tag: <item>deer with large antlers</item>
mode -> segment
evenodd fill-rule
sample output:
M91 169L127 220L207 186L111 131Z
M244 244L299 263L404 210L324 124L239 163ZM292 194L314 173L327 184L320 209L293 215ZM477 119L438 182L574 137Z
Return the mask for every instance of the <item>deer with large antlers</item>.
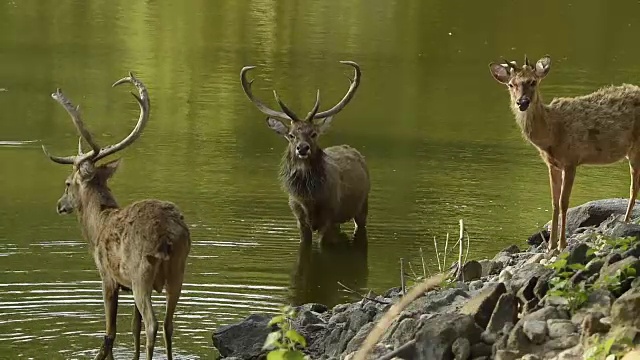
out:
M248 66L243 68L240 75L242 87L249 100L263 113L267 115L266 122L269 127L288 141L288 146L284 154L280 168L280 177L282 185L289 196L289 205L296 218L302 242L310 242L314 231L320 232L320 243L335 242L338 238L340 224L353 219L355 224L354 240L365 239L364 233L368 214L368 197L370 189L369 173L364 157L359 151L348 145L331 146L323 149L318 143L319 135L327 131L334 115L338 113L349 103L359 86L361 73L358 64L350 61L340 62L354 67L355 75L346 94L341 101L329 110L319 112L320 93L318 89L314 106L305 118L301 119L281 101L275 89L274 96L282 111L273 110L254 97L251 90L252 81L248 81L246 77L247 72L256 67Z
M630 198L624 219L627 223L630 219L640 185L640 87L628 84L604 87L584 96L556 98L548 104L543 103L539 90L540 81L550 72L551 60L549 56L544 56L532 66L526 57L524 63L520 68L515 61L508 61L503 59L504 63L491 62L489 66L493 78L508 87L511 99L511 108L524 137L538 149L542 158L548 166L553 209L549 244L550 251L557 247L559 251L566 247L566 216L577 166L584 164L609 164L620 160L625 157L629 160L631 177ZM560 240L558 244L558 220L560 212Z
M172 360L173 317L181 292L187 259L191 247L190 232L181 212L174 203L154 199L137 201L123 208L119 207L108 186L107 182L117 169L120 159L97 165L98 161L129 146L139 137L149 118L150 104L147 90L142 82L129 73L129 76L115 82L113 87L125 83L131 83L137 88L139 95L133 94L140 107L139 119L133 131L119 143L102 148L98 145L82 121L78 107L74 107L59 88L52 96L69 114L80 135L77 155L62 157L51 155L43 145L43 151L53 162L73 166L72 172L66 180L64 193L57 203L57 213L62 214L77 213L83 234L89 243L89 247L101 277L106 321L106 335L96 359L113 359L112 350L116 334L116 319L119 289L131 290L135 301L132 325L135 351L134 359L139 359L141 322L144 321L146 336L146 359L152 359L158 325L152 308L151 295L154 289L160 293L166 290L166 313L163 326L167 357ZM83 138L90 146L91 150L83 154L82 145Z

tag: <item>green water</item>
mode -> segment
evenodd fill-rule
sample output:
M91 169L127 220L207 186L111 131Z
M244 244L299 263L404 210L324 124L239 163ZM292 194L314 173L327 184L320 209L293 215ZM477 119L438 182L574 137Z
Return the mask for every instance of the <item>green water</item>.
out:
M86 122L101 144L117 142L129 132L137 117L137 106L123 88L111 89L111 83L132 71L148 85L152 106L152 117L141 139L122 153L123 164L110 185L121 205L149 196L176 202L184 212L194 240L182 297L177 311L174 348L186 358L210 358L211 331L254 312L272 312L283 303L316 301L330 305L355 298L339 289L338 281L358 291L382 291L399 284L399 258L417 265L421 246L431 271L437 268L433 248L433 235L442 241L448 231L455 237L459 219L464 218L471 238L471 257L485 257L512 243L523 244L527 236L548 220L550 201L546 168L533 148L522 140L508 107L507 91L490 77L487 64L503 55L521 61L525 53L536 59L547 53L553 58L552 71L541 87L545 97L583 94L609 82L640 82L640 49L637 45L637 2L586 1L566 3L548 0L534 2L370 1L308 1L188 0L170 3L156 1L0 0L0 89L0 159L0 359L87 359L100 344L104 323L99 277L74 218L56 215L55 206L69 169L46 160L39 147L42 142L57 154L72 154L77 137L66 113L49 96L59 86L81 108ZM277 168L286 142L266 127L263 115L247 100L239 85L239 70L246 65L259 65L253 72L255 94L273 106L272 88L300 115L309 111L319 87L324 110L338 101L347 89L349 69L340 60L358 61L364 77L355 97L320 141L325 146L347 142L366 155L372 178L367 253L351 249L299 251L296 225L277 181ZM572 206L595 198L628 196L628 165L619 163L608 167L580 168L571 200ZM121 296L116 357L129 359L131 296ZM153 296L157 314L164 316L162 296Z

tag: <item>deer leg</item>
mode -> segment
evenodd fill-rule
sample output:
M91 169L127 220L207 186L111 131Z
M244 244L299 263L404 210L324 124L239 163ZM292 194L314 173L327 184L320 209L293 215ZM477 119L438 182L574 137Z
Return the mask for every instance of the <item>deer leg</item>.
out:
M102 345L99 352L94 359L95 360L113 359L112 350L116 335L116 324L117 314L118 294L119 286L114 282L103 279L102 288L105 312L106 328L106 334Z
M310 243L312 240L312 231L311 227L309 223L309 217L306 210L298 203L290 199L289 204L291 209L295 216L297 220L297 225L299 230L301 242L306 242Z
M356 226L356 230L357 232L360 228L364 228L366 227L368 212L368 199L365 199L361 207L359 212L354 218L354 222Z
M566 240L566 231L567 213L569 202L570 197L575 177L576 169L574 166L570 166L563 169L562 185L560 203L561 216L560 237L560 241L558 245L558 250L562 251L567 245Z
M184 270L185 266L183 262L179 269L172 269L166 284L166 312L163 327L163 334L166 348L167 360L172 360L172 346L173 324L173 319L176 307L181 294L181 290L184 277Z
M132 332L134 343L134 355L133 360L138 360L140 353L140 343L141 323L142 317L136 305L134 303L134 308L132 322Z
M558 224L558 220L560 204L561 187L562 183L562 172L558 169L549 164L548 165L549 175L552 200L552 219L550 233L550 237L548 245L548 250L550 251L557 247Z
M625 224L630 221L632 213L640 186L640 164L635 164L630 161L630 171L631 179L630 192L630 196L628 205L624 219Z
M155 345L155 340L157 333L158 325L152 306L151 298L152 286L152 278L146 281L136 284L132 287L135 303L140 312L145 326L146 338L146 359L148 360L152 359Z

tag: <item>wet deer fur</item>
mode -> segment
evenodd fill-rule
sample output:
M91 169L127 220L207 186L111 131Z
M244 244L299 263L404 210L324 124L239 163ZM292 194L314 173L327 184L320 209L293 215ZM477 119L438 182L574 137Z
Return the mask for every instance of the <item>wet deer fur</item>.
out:
M251 91L251 81L246 80L246 73L255 67L250 65L241 70L241 83L246 95L267 117L266 122L269 127L289 142L282 158L279 175L282 186L289 196L289 205L297 220L301 242L311 242L313 231L319 231L321 243L339 241L339 225L353 219L356 226L354 240L366 239L362 234L366 229L370 184L369 173L364 156L356 149L348 145L340 145L323 148L318 144L318 137L327 131L334 115L341 111L353 97L359 85L361 72L357 64L350 61L340 62L352 66L355 74L347 93L339 103L329 110L318 112L320 95L318 90L314 107L305 118L301 119L282 102L274 89L274 95L282 111L272 110L254 97Z
M133 94L140 107L140 116L137 124L129 136L117 144L102 148L96 144L80 117L79 108L72 105L59 89L51 96L66 109L81 136L78 145L78 155L63 157L51 155L43 145L43 151L55 163L73 165L72 173L66 180L64 193L57 203L58 214L76 213L84 236L87 240L102 281L102 289L105 307L106 333L102 346L95 359L113 359L112 350L116 334L116 318L119 289L132 290L134 299L132 330L134 341L134 359L139 359L141 322L145 323L146 341L146 359L152 359L158 325L152 308L151 295L154 290L160 293L166 291L166 313L163 327L167 358L172 360L173 317L181 292L187 259L191 245L190 234L181 212L176 205L170 202L152 199L137 201L123 208L119 207L107 183L117 169L120 159L97 165L98 161L129 146L139 137L149 118L150 104L147 91L143 84L130 73L128 77L118 80L113 86L128 82L133 84L139 91L139 96ZM92 148L89 152L83 154L81 146L83 138Z
M548 244L550 252L557 247L560 251L566 247L566 215L577 166L585 164L609 164L627 158L630 165L631 181L629 202L624 218L625 222L629 222L640 185L640 87L628 84L605 86L589 94L580 96L555 98L548 104L543 103L539 89L540 82L550 72L551 60L549 56L544 56L532 66L526 57L523 66L519 67L515 61L493 62L489 65L492 76L500 83L507 85L511 99L511 109L524 137L537 148L548 167L553 209L550 239ZM561 239L558 244L558 231Z

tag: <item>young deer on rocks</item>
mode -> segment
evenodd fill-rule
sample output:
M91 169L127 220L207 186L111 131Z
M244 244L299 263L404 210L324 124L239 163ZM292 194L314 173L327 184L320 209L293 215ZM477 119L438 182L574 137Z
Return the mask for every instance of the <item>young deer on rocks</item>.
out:
M112 349L116 334L116 318L119 289L132 290L135 302L132 326L135 351L134 359L139 359L140 345L141 319L144 321L146 333L146 359L152 359L158 324L152 308L151 296L153 289L160 293L166 289L166 313L164 323L164 337L168 359L172 359L173 317L181 292L187 259L191 244L189 229L179 209L171 202L156 200L143 200L135 202L123 208L119 207L108 186L107 182L117 169L120 159L98 165L98 161L129 146L139 137L149 118L150 104L145 85L131 74L115 83L113 87L128 82L137 88L139 96L132 93L138 102L141 111L137 124L131 133L119 143L102 148L97 145L90 132L86 129L79 112L79 107L74 107L59 89L51 95L69 114L80 135L77 155L62 157L51 155L43 145L43 152L55 163L73 165L73 171L66 180L64 193L57 203L57 213L62 214L77 213L83 235L88 240L90 249L101 277L106 321L106 336L96 359L113 359ZM82 153L82 138L90 145L91 151Z
M511 109L524 137L539 150L540 155L548 167L553 208L549 248L550 252L557 247L560 251L566 247L566 215L577 166L584 164L609 164L620 160L625 157L629 160L631 176L630 197L624 221L629 221L640 186L640 87L628 84L604 87L590 94L576 97L555 98L548 104L543 103L539 90L540 81L550 72L551 60L549 56L542 57L533 67L525 56L524 66L518 67L515 61L493 62L489 65L492 76L500 83L507 85L511 98ZM560 222L560 240L557 244L559 211L561 215Z
M339 103L329 110L318 112L320 94L318 90L315 104L310 112L304 119L300 118L280 100L274 89L274 96L283 112L272 110L254 97L251 90L252 81L246 80L246 73L255 67L250 65L241 70L241 83L246 95L260 111L267 115L266 122L269 127L288 141L288 146L283 156L280 171L280 178L283 187L289 196L289 205L297 220L301 241L309 243L312 239L312 231L319 231L321 243L337 242L340 224L353 219L356 226L353 240L367 239L362 235L365 231L368 209L368 196L370 188L369 172L363 155L355 149L347 145L341 145L323 148L318 143L319 135L327 131L333 116L342 110L352 98L360 83L360 68L355 62L341 61L355 69L355 74L347 93Z

